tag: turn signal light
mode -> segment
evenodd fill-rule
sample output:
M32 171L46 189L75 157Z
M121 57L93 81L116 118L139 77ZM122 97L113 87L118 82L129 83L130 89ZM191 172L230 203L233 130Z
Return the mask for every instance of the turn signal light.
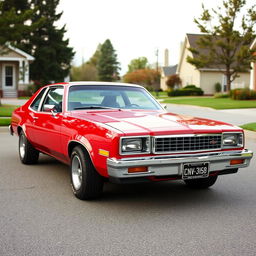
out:
M244 163L244 159L235 159L230 161L230 165L236 165L243 164Z
M128 173L134 173L143 172L147 172L148 171L148 167L144 166L140 167L132 167L128 168Z

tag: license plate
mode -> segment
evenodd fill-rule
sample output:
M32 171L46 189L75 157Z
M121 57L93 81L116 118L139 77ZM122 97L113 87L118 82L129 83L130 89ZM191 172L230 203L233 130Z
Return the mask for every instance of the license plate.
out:
M209 163L205 163L205 162L203 163L189 163L183 164L182 173L182 179L192 179L201 178L205 178L209 176Z

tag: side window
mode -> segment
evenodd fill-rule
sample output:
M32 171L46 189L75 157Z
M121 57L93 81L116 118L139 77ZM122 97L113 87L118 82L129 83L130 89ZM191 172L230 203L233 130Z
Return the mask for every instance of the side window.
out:
M58 112L62 112L62 101L63 97L64 89L63 87L53 87L55 88L50 88L50 89L47 94L44 100L42 107L42 111L45 112L49 112L53 111Z
M34 100L32 104L30 106L33 110L38 111L39 105L41 101L42 97L45 92L47 88L44 88L38 95Z

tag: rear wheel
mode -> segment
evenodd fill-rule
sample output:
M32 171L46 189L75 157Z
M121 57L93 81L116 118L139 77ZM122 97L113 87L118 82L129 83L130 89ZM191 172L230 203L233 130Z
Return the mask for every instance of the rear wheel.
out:
M99 175L95 169L87 152L80 146L76 146L73 150L71 156L70 175L71 173L71 185L74 193L76 197L82 200L86 200L93 199L100 197L102 195L104 180L103 182L103 177Z
M31 144L26 137L24 132L22 131L21 130L19 137L19 155L20 159L23 164L33 164L37 163L39 156L39 151L34 148Z
M215 176L211 176L207 178L194 179L188 180L184 180L185 184L189 187L199 189L205 189L213 185L216 181L218 176L217 175Z

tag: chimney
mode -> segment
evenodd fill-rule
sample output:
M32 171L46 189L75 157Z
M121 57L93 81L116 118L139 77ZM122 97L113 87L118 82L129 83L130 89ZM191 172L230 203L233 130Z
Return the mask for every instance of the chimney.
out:
M168 49L165 49L164 54L164 66L169 66L169 53Z

